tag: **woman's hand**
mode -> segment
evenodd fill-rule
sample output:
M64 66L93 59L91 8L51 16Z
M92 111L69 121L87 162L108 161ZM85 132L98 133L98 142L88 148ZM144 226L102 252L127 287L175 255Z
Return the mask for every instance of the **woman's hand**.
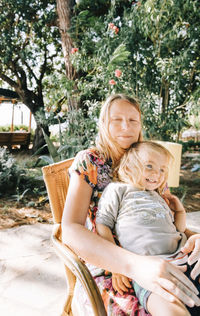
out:
M122 296L123 294L123 293L128 291L128 289L132 287L130 282L129 278L123 275L115 273L113 273L112 276L112 285L114 290L119 292Z
M191 281L184 275L182 271L186 271L186 266L182 267L178 267L160 258L156 257L149 256L145 257L140 255L139 262L135 262L133 279L141 286L154 293L159 295L170 302L174 302L175 298L177 298L187 305L191 307L195 306L200 306L200 299L197 297L198 291Z
M181 251L187 254L191 253L189 256L188 260L188 264L191 265L195 263L196 261L196 263L191 273L191 278L194 279L200 274L200 234L196 234L189 237L186 243L182 248ZM199 277L199 281L200 283L200 279Z

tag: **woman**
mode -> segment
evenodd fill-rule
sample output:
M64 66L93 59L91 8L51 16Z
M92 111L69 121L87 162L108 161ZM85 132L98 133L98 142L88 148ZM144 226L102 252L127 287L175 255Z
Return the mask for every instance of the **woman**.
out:
M73 249L79 256L87 262L95 266L114 273L119 273L137 281L143 287L157 294L170 301L173 301L175 296L189 306L200 305L200 301L197 296L197 290L185 275L177 268L161 259L153 257L144 257L134 254L103 239L96 234L91 233L96 231L95 218L99 199L103 190L113 178L113 169L118 163L124 152L134 143L142 140L141 131L141 114L137 101L124 95L119 94L110 96L102 107L99 120L99 132L96 148L80 152L77 156L72 166L70 173L71 177L62 220L62 235L63 242ZM100 287L103 288L103 296L105 299L105 290L112 300L106 299L106 304L108 315L119 315L123 313L117 304L109 283L98 270L99 277L95 280L101 282ZM137 300L133 295L133 291L129 290L128 294L125 295L124 302L120 301L127 314L140 309L137 304ZM194 238L191 241L191 247L197 249ZM194 253L195 261L199 259L197 254ZM143 309L139 315L144 315ZM87 221L87 228L84 226Z

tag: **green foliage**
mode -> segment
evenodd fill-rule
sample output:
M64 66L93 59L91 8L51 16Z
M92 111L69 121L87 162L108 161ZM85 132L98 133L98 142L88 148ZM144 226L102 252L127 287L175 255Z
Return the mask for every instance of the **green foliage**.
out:
M96 114L91 116L88 104L98 103L97 110L102 102L110 93L123 92L138 97L141 102L145 135L149 138L159 138L165 140L178 140L180 133L189 123L189 115L198 116L200 88L199 45L200 30L199 25L200 14L198 0L133 1L127 0L100 0L96 1L82 0L77 0L72 13L70 32L76 50L70 53L70 57L76 72L76 77L73 81L66 79L64 67L60 57L62 56L58 30L54 23L56 18L55 1L3 1L0 10L1 15L0 19L2 36L2 40L0 44L0 73L7 76L16 82L20 81L23 86L28 88L34 96L33 108L40 98L39 113L36 117L38 125L48 125L65 122L68 127L66 132L62 131L62 139L59 140L62 154L68 156L73 155L79 147L84 148L93 141L96 130ZM78 132L71 126L78 121ZM120 71L121 75L116 75L116 70ZM46 112L41 114L44 107ZM94 134L89 131L95 129ZM194 126L199 126L197 121Z
M2 148L0 148L0 194L2 195L9 192L15 192L19 183L21 175L22 177L23 171L19 169L15 162L14 158L10 155L6 149Z
M87 106L87 112L81 109L71 111L67 113L66 118L67 123L62 135L62 145L67 144L72 147L74 146L74 151L72 156L81 149L87 148L94 144L97 131L97 125L98 117L99 113L100 103L96 101L90 102L89 101L84 103L85 106Z
M200 150L200 142L195 142L194 140L190 140L188 141L179 141L178 144L179 142L182 146L182 151L183 153L188 151L191 152L195 151L199 152Z
M176 195L181 201L183 203L188 190L188 187L185 185L181 184L179 187L175 188L170 188L171 193Z
M171 0L159 1L146 0L132 2L112 1L107 14L98 15L87 5L87 1L82 0L72 21L71 33L78 51L71 54L71 60L79 75L76 84L77 89L75 92L81 105L84 106L84 101L94 99L100 101L104 100L109 93L116 92L123 92L137 96L141 102L144 115L144 126L147 137L159 137L165 140L178 140L181 130L188 125L188 113L195 107L200 94L199 85L200 80L199 71L199 41L200 31L199 26L200 12L198 8L198 1ZM116 77L115 72L118 68L122 73L120 77Z
M41 0L36 1L30 0L23 0L19 1L9 0L2 0L0 7L0 20L1 30L0 53L0 75L2 87L8 87L16 91L19 95L20 99L31 111L35 118L37 126L36 135L34 139L33 150L35 150L45 142L39 135L41 126L47 131L48 127L45 120L38 123L36 113L39 110L44 112L44 107L45 97L48 92L44 92L46 85L42 83L54 72L57 73L63 72L64 73L61 60L62 52L59 30L56 24L56 0L45 1Z
M75 157L76 153L93 145L94 145L97 132L97 123L99 112L100 106L100 102L94 102L92 103L88 101L89 102L84 102L88 109L87 113L81 109L76 110L72 110L68 112L64 115L66 122L65 127L61 132L61 125L59 131L59 145L56 146L49 136L47 136L43 130L45 139L49 152L49 156L45 155L40 156L39 159L43 161L46 164L51 164L68 158Z
M21 158L21 163L16 159L4 148L0 148L0 195L12 195L12 198L18 201L22 200L27 193L31 194L33 195L38 189L41 193L44 188L44 184L41 175L41 170L38 175L31 167L29 158L28 163L29 164L25 165L24 158Z
M18 131L22 130L28 132L28 126L22 125L14 125L14 131ZM6 126L0 126L0 132L10 132L10 127L12 126L8 125L4 125Z

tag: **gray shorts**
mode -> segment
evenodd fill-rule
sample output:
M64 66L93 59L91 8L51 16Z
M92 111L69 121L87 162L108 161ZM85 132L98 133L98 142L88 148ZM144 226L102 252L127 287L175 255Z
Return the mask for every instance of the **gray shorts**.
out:
M149 313L148 309L147 308L147 301L149 297L152 292L147 290L143 288L137 283L134 281L132 281L133 286L136 296L138 299L140 303L140 305L142 305L147 313Z

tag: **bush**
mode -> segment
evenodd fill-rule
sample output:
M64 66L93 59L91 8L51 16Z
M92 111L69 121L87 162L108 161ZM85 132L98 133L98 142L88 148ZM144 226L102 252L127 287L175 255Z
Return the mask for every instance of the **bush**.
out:
M189 151L199 151L200 147L200 142L195 142L194 140L190 140L186 142L180 141L179 142L182 146L182 151L183 153Z
M42 193L45 189L44 183L41 174L41 169L39 173L31 168L31 170L27 169L27 166L21 166L15 158L10 154L8 150L4 148L0 148L0 195L11 195L19 200L20 196L24 196L27 192L32 195L37 195Z
M16 164L15 159L9 153L5 148L0 148L0 195L10 192L16 192L16 190L18 186L20 181L20 177L22 176L23 172Z

